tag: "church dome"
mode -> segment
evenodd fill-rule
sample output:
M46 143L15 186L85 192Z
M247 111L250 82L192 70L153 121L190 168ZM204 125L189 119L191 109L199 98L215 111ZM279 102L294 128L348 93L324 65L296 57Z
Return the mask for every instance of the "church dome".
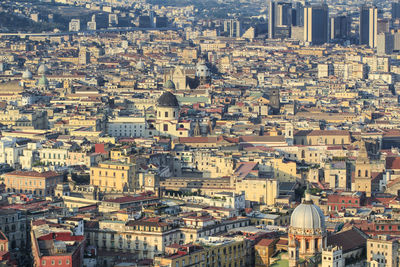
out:
M167 80L164 85L165 90L166 89L175 90L175 83L174 85L173 81L169 80Z
M33 75L32 74L29 70L30 69L27 69L23 72L22 77L24 79L32 79Z
M321 209L317 206L313 204L310 200L307 200L295 208L291 216L290 225L291 227L303 230L314 230L318 229L325 230L325 220L324 215Z
M175 95L170 92L164 92L160 97L157 102L159 107L179 107L179 103Z
M49 68L44 64L41 64L38 69L38 74L47 74L49 72Z

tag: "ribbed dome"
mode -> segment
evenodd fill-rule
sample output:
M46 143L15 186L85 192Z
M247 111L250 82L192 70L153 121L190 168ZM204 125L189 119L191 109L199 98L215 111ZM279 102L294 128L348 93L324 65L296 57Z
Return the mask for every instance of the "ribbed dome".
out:
M171 80L167 80L164 85L164 88L167 89L175 90L175 85Z
M320 208L308 201L305 202L296 207L291 216L290 226L295 228L299 228L305 230L325 229L325 220L324 215Z
M38 69L38 74L47 74L49 70L49 69L45 64L41 64Z
M32 74L29 70L30 69L27 69L23 72L22 77L24 79L32 79L33 75Z
M175 95L170 92L164 92L160 97L157 102L159 107L179 107L179 103Z

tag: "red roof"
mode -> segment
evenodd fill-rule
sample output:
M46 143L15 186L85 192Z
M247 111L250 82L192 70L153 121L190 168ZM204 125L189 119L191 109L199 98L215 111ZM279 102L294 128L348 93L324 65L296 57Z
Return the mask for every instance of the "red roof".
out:
M258 246L269 246L277 240L275 239L262 239L255 245Z
M400 169L400 157L387 157L386 160L386 169L390 169L394 170L396 169Z
M30 177L49 178L51 177L60 176L60 174L54 171L37 172L35 171L17 171L19 170L11 172L5 174L5 176L17 176Z

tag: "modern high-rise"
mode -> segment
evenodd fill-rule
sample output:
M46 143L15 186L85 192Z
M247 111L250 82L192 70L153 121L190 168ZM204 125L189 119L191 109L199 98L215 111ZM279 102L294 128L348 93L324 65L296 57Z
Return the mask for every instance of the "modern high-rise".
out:
M360 7L360 15L359 22L360 20L359 36L359 40L360 44L365 45L367 45L372 48L375 48L377 44L377 28L378 30L377 23L378 11L376 7L374 6L370 6L364 5Z
M290 3L281 2L277 2L275 8L276 9L275 14L275 24L277 27L282 26L291 26L292 24L292 4Z
M336 16L338 17L334 17L330 18L330 39L332 40L336 39L340 39L342 40L347 39L349 35L350 23L349 18L346 16Z
M391 11L392 19L396 19L400 18L400 2L392 2L392 6L390 7L392 7Z
M298 2L294 3L293 9L292 12L292 22L293 26L303 26L304 24L304 6L309 4L307 3L309 2L302 1L304 2Z
M229 20L225 20L224 23L224 32L230 37L241 37L242 33L241 21L235 19L231 19Z
M394 47L394 34L386 32L382 33L379 33L377 36L377 54L380 55L388 55L393 53Z
M268 28L269 38L273 39L274 38L289 38L291 30L292 22L292 3L270 1L269 6L269 15Z
M304 41L307 43L316 45L321 44L328 42L329 34L328 36L329 18L329 12L328 7L325 3L321 5L309 5L304 8Z
M271 0L269 3L268 14L268 37L271 39L273 39L275 35L275 2Z

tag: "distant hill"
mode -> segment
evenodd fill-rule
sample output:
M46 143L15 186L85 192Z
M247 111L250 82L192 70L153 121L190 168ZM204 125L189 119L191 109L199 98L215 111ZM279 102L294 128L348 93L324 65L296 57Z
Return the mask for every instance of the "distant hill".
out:
M0 32L34 32L51 31L57 28L61 30L66 27L65 26L55 23L40 22L38 23L30 19L18 14L13 14L5 12L0 12Z

